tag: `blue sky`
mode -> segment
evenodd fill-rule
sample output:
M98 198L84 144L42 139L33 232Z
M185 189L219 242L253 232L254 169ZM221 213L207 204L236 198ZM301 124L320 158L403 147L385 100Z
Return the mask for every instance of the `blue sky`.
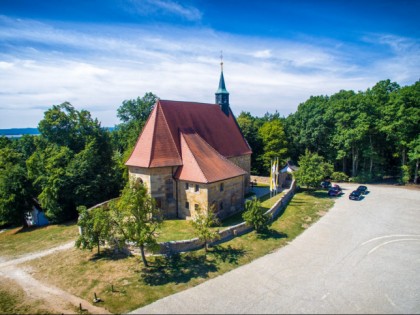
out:
M237 115L243 110L259 116L276 110L284 117L296 111L298 105L313 95L330 95L342 89L365 90L381 80L390 79L403 86L412 84L420 78L420 1L281 1L127 0L41 0L0 0L0 128L35 127L47 109L68 100L78 109L87 109L107 127L119 123L115 113L123 100L135 98L151 91L163 99L192 101L213 103L220 73L220 51L223 50L225 78L233 112Z

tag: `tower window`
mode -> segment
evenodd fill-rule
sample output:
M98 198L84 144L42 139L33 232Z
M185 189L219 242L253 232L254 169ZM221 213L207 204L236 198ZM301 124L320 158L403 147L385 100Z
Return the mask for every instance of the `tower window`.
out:
M219 204L219 210L223 210L223 202L222 200Z
M199 192L199 186L197 183L195 186L195 192Z
M189 183L185 183L185 190L188 190L189 188Z
M224 191L224 183L221 183L220 186L220 192Z
M187 202L189 201L185 202L185 208L188 209L189 209L189 202Z

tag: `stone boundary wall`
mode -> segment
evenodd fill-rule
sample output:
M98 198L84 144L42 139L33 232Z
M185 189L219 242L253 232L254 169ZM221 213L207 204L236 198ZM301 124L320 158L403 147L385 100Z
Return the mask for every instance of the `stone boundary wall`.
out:
M159 249L154 252L154 254L158 254L169 255L184 252L196 250L204 247L204 243L197 238L192 238L194 239L185 240L164 242L158 243ZM220 237L217 241L210 243L210 246L220 244L230 240L236 237L248 233L254 229L243 221L242 223L232 226L220 231L219 232ZM294 195L296 190L296 183L294 179L289 189L284 190L285 194L268 210L264 213L269 216L271 223L287 205ZM87 210L91 210L101 206L105 206L112 201L119 198L115 198L96 205ZM139 249L128 244L129 250L136 253ZM79 234L81 230L79 226Z
M250 179L252 183L256 178L257 183L265 184L269 185L270 183L270 177L257 176L251 175Z
M160 254L169 255L178 253L183 252L196 250L204 247L204 243L197 238L188 240L174 241L158 243L160 248L154 254ZM229 227L219 232L220 239L210 244L211 245L215 245L223 243L243 234L248 233L254 229L250 226L243 222L242 223ZM284 194L265 214L271 217L270 219L271 223L287 205L288 203L294 195L296 190L296 183L293 179L290 189L286 189Z

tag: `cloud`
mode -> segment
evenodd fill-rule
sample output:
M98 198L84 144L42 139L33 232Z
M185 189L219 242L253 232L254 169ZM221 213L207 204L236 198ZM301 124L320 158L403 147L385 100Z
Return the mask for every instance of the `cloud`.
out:
M130 5L126 7L126 10L133 12L140 15L163 15L176 16L191 21L200 21L202 17L201 11L196 8L192 6L186 6L174 1L168 0L132 0L128 2Z
M299 103L303 102L312 95L334 94L341 89L366 90L380 80L389 78L401 84L411 84L418 79L419 59L419 47L415 40L385 36L363 37L364 47L337 41L266 39L222 33L207 28L139 27L132 25L94 25L64 24L56 25L27 20L16 20L0 16L0 128L36 126L46 108L69 100L77 109L86 108L106 126L117 124L116 111L124 100L141 96L150 91L165 99L205 102L214 102L214 94L217 88L220 71L219 51L223 48L225 78L233 112L238 115L243 109L257 115L277 110L284 116L295 111Z

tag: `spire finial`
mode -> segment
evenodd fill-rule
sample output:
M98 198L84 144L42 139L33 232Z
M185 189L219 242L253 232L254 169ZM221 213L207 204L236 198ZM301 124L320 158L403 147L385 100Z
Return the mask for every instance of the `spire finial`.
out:
M223 71L223 52L221 49L220 60L221 58L221 64L220 62L221 67L221 71Z

